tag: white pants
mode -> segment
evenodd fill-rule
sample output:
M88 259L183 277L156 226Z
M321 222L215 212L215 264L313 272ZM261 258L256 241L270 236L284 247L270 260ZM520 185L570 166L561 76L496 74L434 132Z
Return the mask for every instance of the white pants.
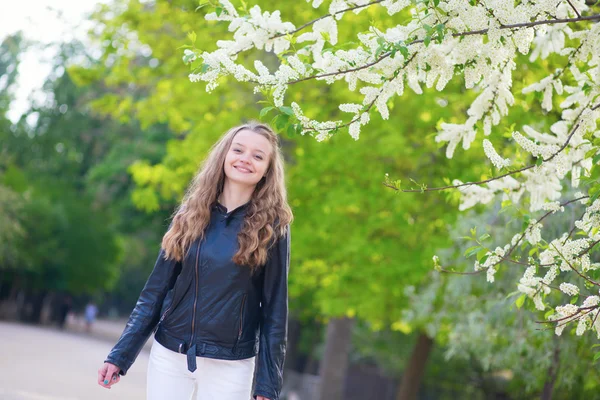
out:
M247 400L251 399L251 389L255 364L255 357L239 360L223 360L204 357L197 357L197 369L192 373L187 369L187 355L168 350L154 339L149 359L147 379L147 400Z

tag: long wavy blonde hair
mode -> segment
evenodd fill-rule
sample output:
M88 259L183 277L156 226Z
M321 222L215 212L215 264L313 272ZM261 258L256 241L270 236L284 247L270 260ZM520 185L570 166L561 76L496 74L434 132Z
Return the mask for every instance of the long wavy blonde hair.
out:
M205 230L210 221L211 209L221 193L225 182L224 163L232 142L237 133L243 130L249 130L267 138L272 147L270 160L264 176L256 185L246 212L241 230L238 235L239 248L232 260L237 264L250 267L253 272L266 263L268 246L271 241L280 237L285 233L286 227L293 221L293 214L287 202L287 193L285 184L283 156L279 144L279 137L268 125L251 121L245 124L231 128L212 146L209 153L189 186L181 203L175 212L171 226L162 239L162 246L165 251L165 257L181 261L195 240L204 238Z

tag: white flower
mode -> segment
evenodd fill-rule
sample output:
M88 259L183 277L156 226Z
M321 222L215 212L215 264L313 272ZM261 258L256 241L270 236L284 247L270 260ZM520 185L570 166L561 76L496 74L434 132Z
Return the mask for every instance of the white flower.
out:
M510 165L511 164L511 160L507 158L505 159L498 155L492 144L488 139L484 139L483 144L484 152L488 158L496 168L501 169Z
M598 296L588 296L585 300L583 304L583 307L588 307L597 306L600 302L600 297Z
M556 213L554 212L559 211L563 212L564 211L564 207L560 205L560 202L556 201L554 202L548 202L543 204L541 208L544 210L548 210L553 212L551 213Z
M576 286L572 284L568 283L561 283L559 287L560 290L564 293L570 296L575 296L579 294L579 288Z
M494 277L497 271L495 267L492 266L487 269L487 281L491 283L495 282L494 281Z
M579 319L578 324L576 330L576 335L579 336L583 335L587 328L588 319L584 317L583 317Z

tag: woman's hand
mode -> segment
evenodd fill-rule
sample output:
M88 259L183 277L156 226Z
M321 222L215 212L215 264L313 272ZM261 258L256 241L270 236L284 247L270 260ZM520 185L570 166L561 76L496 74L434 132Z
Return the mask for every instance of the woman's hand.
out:
M110 389L112 385L117 383L120 381L120 377L119 372L120 372L120 368L113 364L105 362L103 366L98 370L98 384L108 389Z

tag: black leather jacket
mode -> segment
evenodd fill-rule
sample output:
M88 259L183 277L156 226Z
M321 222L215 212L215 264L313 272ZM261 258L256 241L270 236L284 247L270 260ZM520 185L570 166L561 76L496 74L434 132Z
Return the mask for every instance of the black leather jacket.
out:
M162 248L154 267L120 338L105 360L119 367L121 375L125 375L153 331L158 342L174 351L187 354L188 370L196 370L196 356L233 360L248 358L258 354L256 361L256 383L253 396L261 395L273 400L279 399L283 378L283 367L286 349L288 312L287 285L290 257L290 230L288 225L284 236L273 239L268 251L268 261L260 271L251 277L249 268L235 264L231 259L238 248L237 237L249 202L228 213L225 207L216 202L211 209L211 219L203 241L195 240L183 261L165 260Z

